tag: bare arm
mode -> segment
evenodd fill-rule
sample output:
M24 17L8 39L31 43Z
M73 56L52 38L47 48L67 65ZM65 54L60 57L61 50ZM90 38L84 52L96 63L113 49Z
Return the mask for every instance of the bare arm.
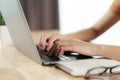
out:
M99 49L101 49L97 51L96 54L97 55L102 56L113 59L118 60L120 61L120 46L116 46L108 45L99 45Z
M117 14L110 8L102 18L94 25L92 27L78 32L64 35L57 34L53 35L41 35L40 39L39 46L43 51L45 48L46 43L48 43L48 50L52 47L53 43L57 40L73 39L77 39L85 41L90 41L94 39L103 33L107 30L113 25L120 19L120 15Z
M113 25L120 19L120 16L116 14L111 10L108 10L106 14L92 27L81 31L76 33L71 34L67 34L67 36L76 38L82 40L86 41L90 41L90 40L94 39L103 33L107 30ZM102 56L113 59L118 60L120 61L120 46L106 45L99 45L85 42L87 43L85 44L85 43L83 44L87 47L79 46L79 48L82 47L84 48L78 52L85 54L92 56Z
M76 33L68 34L63 37L68 38L66 37L71 38L72 38L73 39L66 40L64 40L57 42L57 48L58 46L57 50L61 50L58 53L58 55L60 55L65 51L70 51L77 52L84 55L95 56L102 56L113 59L118 60L120 61L120 46L106 45L102 45L94 44L89 42L85 42L85 41L89 41L97 37L103 33L113 25L120 19L120 16L119 16L112 11L110 10L108 10L106 14L92 27L81 31ZM71 40L74 39L75 38L77 39L81 39L79 40Z
M94 39L99 36L99 35L103 33L108 29L120 19L120 17L113 12L111 11L113 10L108 10L106 14L92 27L78 32L64 35L41 35L40 40L40 41L39 45L42 50L46 49L45 48L45 45L47 41L48 40L49 40L48 43L48 51L50 49L54 41L58 40L59 39L70 39L68 38L73 39L79 39L85 41L90 41Z
M112 10L108 10L106 14L94 25L93 26L93 27L86 29L75 33L64 35L67 36L74 38L80 39L85 41L89 41L96 38L97 37L103 33L108 29L120 19L120 17L113 12Z
M81 41L83 40L73 39L70 39L66 40L61 40L56 42L56 51L55 55L60 57L65 51L70 51L79 53L84 55L93 56L101 56L112 59L119 60L120 62L120 46L106 45L94 44L89 42ZM50 55L52 54L47 54Z

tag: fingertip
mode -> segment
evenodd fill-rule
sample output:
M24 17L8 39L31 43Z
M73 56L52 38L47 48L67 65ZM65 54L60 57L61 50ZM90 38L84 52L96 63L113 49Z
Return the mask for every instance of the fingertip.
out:
M45 49L43 45L39 44L39 48L42 50L44 50Z
M51 49L47 48L47 52L48 51Z
M58 57L58 53L56 51L55 56Z
M43 47L40 49L45 50L45 48Z
M60 58L62 56L63 52L61 52L58 54L58 58Z

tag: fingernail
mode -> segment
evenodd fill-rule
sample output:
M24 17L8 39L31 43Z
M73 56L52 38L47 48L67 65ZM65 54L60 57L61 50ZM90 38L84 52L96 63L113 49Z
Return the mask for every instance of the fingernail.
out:
M49 51L49 48L47 48L47 51Z
M41 46L41 49L44 50L44 48L45 47Z

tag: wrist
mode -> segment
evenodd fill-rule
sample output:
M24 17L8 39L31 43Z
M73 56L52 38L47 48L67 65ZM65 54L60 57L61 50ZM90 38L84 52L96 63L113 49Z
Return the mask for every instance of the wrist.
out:
M91 54L90 52L91 56L102 56L102 52L103 48L102 50L103 47L100 45L96 44L91 44Z

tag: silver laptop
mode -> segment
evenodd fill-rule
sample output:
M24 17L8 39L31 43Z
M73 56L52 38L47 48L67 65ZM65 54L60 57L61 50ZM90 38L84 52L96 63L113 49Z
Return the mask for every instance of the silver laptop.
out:
M37 62L41 64L42 66L42 64L46 65L50 64L54 64L58 63L57 64L62 61L67 61L76 60L84 58L90 58L92 57L81 55L76 55L74 52L74 54L70 52L68 56L68 53L67 53L60 58L59 59L55 57L52 56L48 57L44 54L46 54L46 52L42 51L35 45L31 36L31 32L30 31L29 26L24 15L24 12L23 11L20 3L19 0L0 0L0 10L3 16L7 26L12 39L15 46L18 50L32 59ZM63 67L59 65L58 64L58 68L60 66L61 69L67 70L68 73L72 73L71 70L67 69L65 69L66 67L63 68ZM54 51L54 45L49 52Z

